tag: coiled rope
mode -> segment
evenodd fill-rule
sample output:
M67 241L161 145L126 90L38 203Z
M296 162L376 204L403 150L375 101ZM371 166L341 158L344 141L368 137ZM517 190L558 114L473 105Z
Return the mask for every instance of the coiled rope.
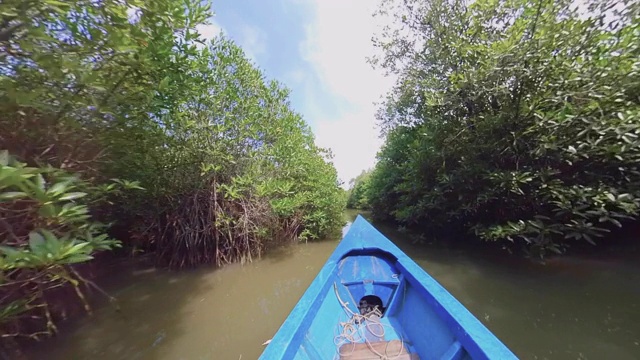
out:
M401 347L397 354L392 355L388 354L388 347L391 342L386 342L385 348L383 353L378 352L362 332L363 327L358 324L364 324L364 329L368 330L372 335L378 338L384 339L385 333L385 326L390 326L382 323L380 319L383 315L379 308L376 307L371 311L364 314L356 313L349 308L348 303L343 301L339 294L337 285L334 281L334 291L337 299L349 318L346 322L339 322L340 330L338 334L334 336L334 343L337 347L336 351L338 358L352 354L355 350L355 344L364 342L372 352L382 360L391 360L399 358L404 353L404 341L400 333ZM352 343L353 345L351 352L345 353L339 352L342 345ZM379 330L379 333L373 330L376 326Z

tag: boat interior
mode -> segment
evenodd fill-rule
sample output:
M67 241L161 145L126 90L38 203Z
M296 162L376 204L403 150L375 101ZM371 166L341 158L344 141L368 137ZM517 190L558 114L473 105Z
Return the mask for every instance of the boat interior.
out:
M335 353L333 359L403 359L469 359L469 355L458 340L439 304L412 276L392 254L378 249L360 249L350 251L341 258L327 280L321 296L312 305L307 318L308 328L301 334L300 345L296 358L303 359L322 359L321 354Z

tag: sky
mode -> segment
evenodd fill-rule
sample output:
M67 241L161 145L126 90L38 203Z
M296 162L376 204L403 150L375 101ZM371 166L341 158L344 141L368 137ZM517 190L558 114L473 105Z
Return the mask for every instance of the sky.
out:
M381 69L374 70L365 60L375 52L370 39L380 28L381 22L372 16L378 5L377 0L213 0L212 7L216 14L210 21L210 25L200 26L198 30L205 37L210 38L222 32L242 47L247 55L265 74L267 78L278 80L291 90L291 106L300 113L313 130L317 145L331 150L334 156L333 161L339 177L345 184L364 170L374 167L376 154L382 143L375 121L376 104L390 88L393 82L390 78L385 78Z

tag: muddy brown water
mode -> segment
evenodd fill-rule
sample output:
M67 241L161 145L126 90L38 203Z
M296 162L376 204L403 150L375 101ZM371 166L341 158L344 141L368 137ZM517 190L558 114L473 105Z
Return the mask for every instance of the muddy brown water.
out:
M274 252L260 260L244 265L231 265L222 269L175 272L153 269L126 268L115 271L104 287L118 299L118 306L106 303L97 305L94 315L63 324L61 334L30 349L28 358L40 359L256 359L263 350L263 343L271 338L336 246L339 240L301 244ZM426 244L413 245L406 235L385 227L379 228L456 297L522 359L640 359L640 263L628 258L609 260L570 257L550 262L545 265L507 255L494 255L489 258L475 251ZM349 212L350 221L356 215Z

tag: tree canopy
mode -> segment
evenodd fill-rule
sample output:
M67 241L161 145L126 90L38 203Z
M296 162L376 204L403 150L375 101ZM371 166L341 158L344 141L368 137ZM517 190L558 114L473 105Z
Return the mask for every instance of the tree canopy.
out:
M585 2L534 0L482 0L471 2L457 0L387 2L380 9L395 19L395 24L374 41L383 53L373 61L377 66L397 75L398 80L379 112L378 118L386 133L386 141L370 179L368 197L375 216L433 232L444 231L476 235L487 240L506 240L522 243L538 253L548 251L561 252L573 241L582 240L592 243L612 229L637 220L640 203L640 139L640 7L637 2L592 0Z

